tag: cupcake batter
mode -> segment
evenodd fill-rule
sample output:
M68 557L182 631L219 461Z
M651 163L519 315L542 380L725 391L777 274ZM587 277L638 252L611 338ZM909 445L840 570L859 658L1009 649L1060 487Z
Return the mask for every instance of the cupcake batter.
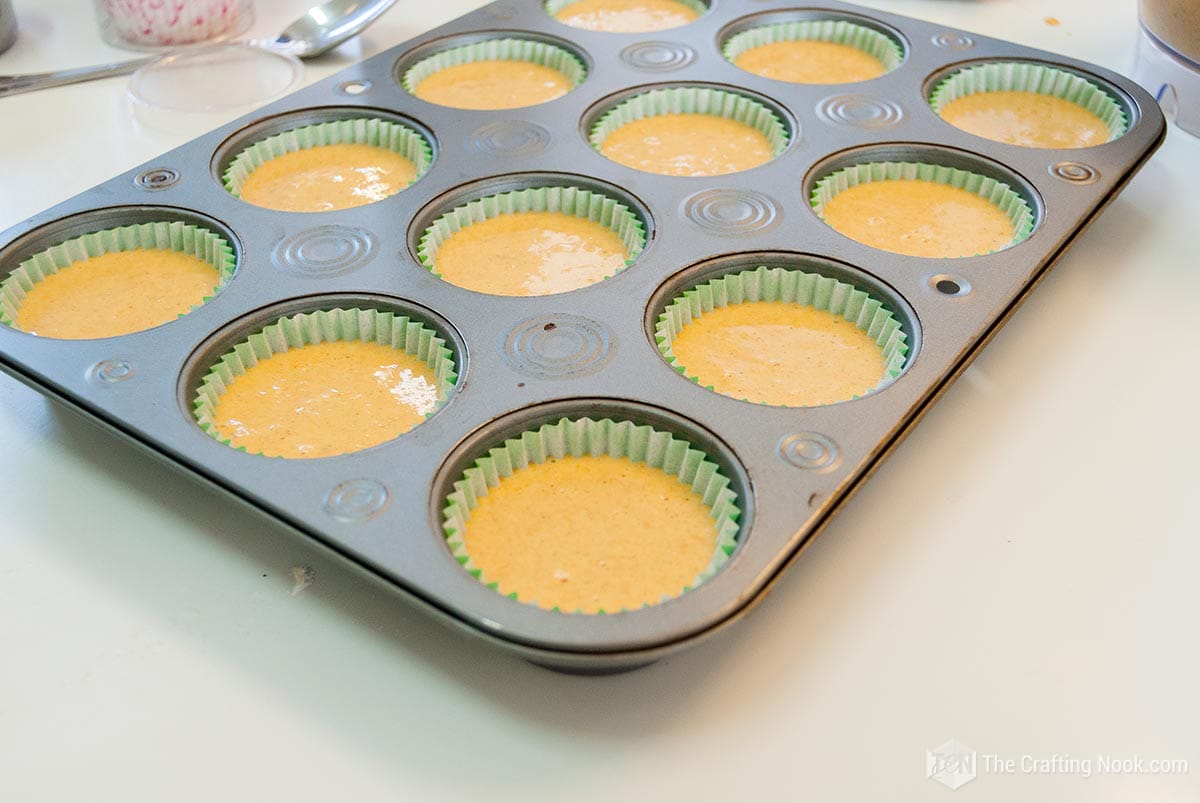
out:
M533 296L564 292L596 283L622 269L630 255L622 239L607 226L560 212L517 212L472 223L449 237L438 250L434 259L434 268L444 279L460 287L496 295Z
M1014 224L998 206L970 191L930 181L904 179L868 182L839 193L825 206L822 216L832 228L861 243L891 252L920 257L963 257L986 253L1007 247L1016 235Z
M743 171L770 161L774 156L770 142L764 134L747 124L709 114L686 113L661 115L632 121L621 126L608 135L600 145L600 152L611 160L642 171L673 176L713 176Z
M675 0L580 0L564 7L553 16L569 26L596 31L630 33L658 31L682 26L697 19L699 15L696 10Z
M1110 140L1110 129L1099 116L1075 103L1049 95L1022 91L998 91L971 94L945 104L940 113L946 121L967 132L995 141L1032 148L1078 148L1101 144Z
M416 168L411 160L388 149L371 145L346 143L312 147L288 153L265 162L248 175L240 191L240 197L249 203L272 209L296 212L316 212L351 208L379 201L405 188L416 179Z
M885 376L886 364L882 349L862 330L841 316L806 305L780 301L740 303L716 308L687 324L673 341L672 350L686 374L722 394L759 403L788 406L812 406L848 400L874 389Z
M170 250L135 249L109 253L75 262L36 283L18 308L14 323L19 330L42 336L63 339L88 339L110 337L145 330L173 320L203 302L218 286L221 277L214 266L199 257Z
M553 459L518 470L482 497L466 525L463 540L467 552L487 583L497 582L500 594L516 593L519 600L569 612L613 612L659 602L663 596L677 596L707 568L716 551L717 526L702 498L674 476L640 462L604 455Z
M734 64L744 70L770 79L807 84L834 84L861 81L879 77L887 71L885 65L871 54L850 45L814 40L796 40L768 43L745 51L734 59Z
M438 405L437 381L428 365L416 357L386 345L359 341L333 341L293 348L261 361L236 379L218 399L213 416L217 432L236 447L273 457L313 458L354 452L389 440L419 424Z
M573 88L572 82L562 72L546 66L518 60L486 60L457 65L441 69L422 80L414 87L414 94L419 98L439 105L463 109L482 110L493 110L523 107L543 103L565 95Z

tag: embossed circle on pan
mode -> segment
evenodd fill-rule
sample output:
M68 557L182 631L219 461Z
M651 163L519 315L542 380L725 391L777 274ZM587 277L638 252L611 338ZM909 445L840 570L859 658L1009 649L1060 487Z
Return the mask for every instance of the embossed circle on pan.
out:
M335 519L349 523L361 522L373 518L385 509L390 501L387 486L378 480L367 478L359 478L340 483L331 490L326 500L325 509Z
M1049 171L1051 175L1070 183L1081 185L1088 185L1093 184L1100 180L1101 175L1099 170L1084 163L1067 161L1050 166Z
M173 168L162 167L148 170L138 175L134 181L135 185L144 190L153 191L164 190L177 184L181 178L179 171Z
M747 236L763 232L777 225L783 215L782 207L773 199L759 191L728 188L718 188L698 192L684 200L681 207L684 216L696 225L726 236Z
M817 114L825 121L834 124L861 128L868 130L878 130L891 127L900 123L904 116L903 108L893 101L861 94L846 94L829 97L821 101L817 107Z
M552 136L549 130L533 122L518 120L503 120L483 125L469 134L464 143L468 150L489 156L500 156L519 157L535 155L544 151L550 146Z
M965 33L958 32L946 31L934 35L931 39L932 43L937 47L957 51L961 51L970 49L974 47L975 43L974 39Z
M698 58L697 52L688 44L662 41L645 41L632 44L624 48L620 54L621 60L633 68L647 72L666 72L688 66Z
M370 261L374 254L377 243L376 238L369 232L359 228L339 225L327 225L313 228L287 236L277 244L272 253L273 262L280 269L290 273L310 277L336 276L351 271Z
M136 373L136 367L128 360L117 358L103 360L92 366L88 372L88 377L101 386L109 386L126 381L134 377Z
M560 379L590 374L600 370L611 358L616 348L616 337L603 323L581 316L561 313L526 318L512 328L504 338L502 356L505 362L516 371L535 378Z
M778 454L783 461L797 468L821 472L832 471L840 462L841 457L837 443L827 436L816 432L800 432L785 436L779 443Z

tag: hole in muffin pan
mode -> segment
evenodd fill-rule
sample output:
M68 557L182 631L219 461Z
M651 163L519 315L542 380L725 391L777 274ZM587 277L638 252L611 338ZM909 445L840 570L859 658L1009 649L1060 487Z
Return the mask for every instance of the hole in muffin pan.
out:
M828 225L813 207L811 201L815 186L824 179L846 168L875 163L915 163L949 168L975 174L1007 185L1027 206L1032 217L1028 234L1021 239L1019 230L1014 242L988 253L999 253L1022 246L1036 235L1045 216L1045 202L1032 183L1010 168L978 154L945 146L911 143L893 143L867 146L841 151L818 162L810 168L803 182L803 197L810 212L824 225ZM848 242L853 242L882 254L891 253L899 256L903 254L874 247L839 233ZM915 259L932 259L936 257L909 256Z
M407 317L434 331L445 343L451 354L456 376L453 386L431 415L436 415L453 402L468 370L466 345L458 331L445 319L424 307L402 298L368 293L346 293L301 297L263 308L230 323L208 337L190 354L179 373L176 396L181 414L200 432L223 448L235 449L202 430L194 414L194 403L205 377L216 364L236 346L268 326L285 317L324 310L349 308L390 312ZM373 446L329 456L333 458L359 454L370 449L386 446L393 438ZM401 437L420 427L419 423L395 437Z
M796 22L815 22L822 21L843 22L862 27L886 37L899 51L899 62L884 74L900 69L907 62L911 47L906 37L897 29L864 15L827 9L806 9L767 11L739 18L723 27L717 35L717 50L723 60L736 67L731 60L725 59L726 46L735 36L768 26ZM755 74L743 70L748 76ZM855 81L845 85L862 83ZM810 84L828 86L832 84Z
M440 53L489 41L512 39L539 43L563 50L581 62L584 69L583 77L565 94L569 95L586 83L594 68L594 61L578 44L557 37L526 30L486 30L475 32L452 35L421 44L400 56L394 64L392 71L393 79L399 87L405 87L406 78L412 69L425 60ZM533 108L528 106L516 108Z
M211 175L218 185L225 189L224 178L226 172L235 159L248 148L273 136L302 127L341 120L360 120L379 119L404 126L416 132L427 143L430 153L430 170L437 161L439 152L437 139L429 128L411 118L383 109L359 106L324 106L286 112L256 121L236 132L217 147L211 160ZM421 181L419 175L410 187ZM401 188L400 193L407 191Z
M608 398L574 398L526 407L489 422L473 432L453 448L437 470L432 485L433 492L429 502L430 523L434 532L442 535L446 560L454 563L458 571L463 572L444 537L445 503L466 470L474 465L475 461L506 441L543 425L556 423L564 418L574 420L586 418L596 421L609 418L615 422L629 421L638 426L646 425L685 441L693 448L701 451L730 481L728 487L734 492L740 512L735 540L736 546L727 563L717 571L717 576L733 563L743 549L753 526L755 514L755 499L749 474L737 454L714 434L689 419L669 411L639 402ZM677 598L685 598L705 586L701 585ZM619 615L638 615L639 610L623 611Z
M928 282L929 286L943 295L959 297L967 295L971 290L971 284L964 278L947 274L938 274L931 277Z
M662 283L651 297L644 314L644 330L650 345L681 382L693 382L675 366L670 365L660 351L656 335L659 318L673 301L684 293L716 278L764 267L816 274L848 284L883 304L899 324L899 329L904 335L907 348L900 374L870 394L882 392L902 379L919 355L922 338L918 316L906 299L895 289L863 270L829 258L794 252L772 251L757 251L722 255L689 266ZM852 403L855 399L846 399L832 404ZM779 406L747 401L756 406ZM710 394L719 392L706 389Z
M373 82L367 79L359 79L344 82L338 85L337 91L343 94L351 96L358 96L370 90L373 86Z
M989 65L1025 64L1049 68L1078 77L1095 85L1106 94L1123 112L1127 129L1117 140L1129 135L1141 119L1140 109L1130 96L1111 82L1093 73L1062 63L1029 58L996 57L998 58L977 59L956 63L935 71L926 78L922 86L922 95L925 100L925 105L941 125L961 130L946 121L933 109L932 96L943 82L967 69ZM990 142L986 137L977 137L983 142Z
M241 241L231 228L211 217L186 209L167 206L138 205L99 208L46 223L17 238L0 248L0 282L9 278L25 260L59 244L97 232L123 227L155 223L178 223L206 229L224 240L232 250L234 269L232 275L214 290L204 302L183 314L192 314L216 297L231 283L237 280L237 274L242 269L244 255ZM171 325L177 318L156 326L127 334L135 334ZM67 340L71 338L50 338L45 339ZM16 332L22 330L5 326Z
M560 187L576 187L607 197L627 207L643 226L645 242L642 251L649 247L655 236L654 223L647 206L638 197L614 185L587 176L563 173L540 173L530 172L496 176L482 179L461 185L435 199L424 207L412 218L407 237L410 254L417 263L423 265L420 244L430 226L444 215L464 205L483 198L510 192L530 189ZM639 253L631 262L613 276L618 276L625 271L637 269ZM586 288L581 287L564 292L575 292Z

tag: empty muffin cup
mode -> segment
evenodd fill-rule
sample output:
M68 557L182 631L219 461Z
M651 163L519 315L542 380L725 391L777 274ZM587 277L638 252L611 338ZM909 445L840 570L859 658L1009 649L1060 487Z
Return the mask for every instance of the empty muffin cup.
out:
M1103 88L1082 76L1043 64L1008 61L973 65L953 72L938 83L930 96L930 106L947 122L971 134L1002 143L1034 148L1083 148L1109 142L1124 135L1128 127L1128 118L1122 106Z
M1006 249L1025 240L1033 231L1036 216L1024 198L1009 185L991 177L943 165L913 162L879 162L853 165L825 176L812 188L811 207L832 229L862 244L890 252L919 257L946 258L968 257Z
M35 335L60 339L91 339L118 336L152 328L175 319L202 305L233 276L237 264L233 247L223 237L207 229L179 221L164 221L124 226L97 231L59 243L22 261L0 284L0 323Z
M726 563L736 546L741 510L729 479L704 452L668 432L627 420L563 418L502 442L467 468L443 503L444 533L454 557L470 574L496 591L520 602L566 613L599 614L639 608L676 598L708 580Z
M402 124L378 118L355 118L323 122L299 127L268 137L245 148L236 155L223 174L224 187L233 195L258 206L282 211L317 212L351 208L380 201L408 187L427 172L433 161L431 145L422 134Z
M815 406L850 400L878 390L893 382L905 368L908 349L907 337L895 315L880 301L852 285L820 274L778 267L763 266L714 278L675 297L657 318L654 333L658 349L669 364L687 378L717 393L753 403L794 407Z
M724 42L722 52L727 60L743 70L770 79L803 84L839 84L873 79L893 70L903 62L904 50L894 38L869 27L841 19L805 19L763 25L736 33Z
M708 11L708 6L700 0L548 0L545 4L545 10L551 16L569 26L588 30L619 33L635 33L650 32L680 27L696 20Z
M710 87L681 86L655 89L629 97L603 113L590 129L590 143L604 156L623 165L647 172L673 176L715 176L748 170L770 161L787 149L789 132L780 116L767 105L743 94Z
M373 309L339 308L284 316L239 343L215 362L201 379L193 400L193 414L201 429L215 439L240 450L270 457L315 458L355 452L390 440L418 425L448 400L458 376L455 360L443 337L422 322L394 312Z
M534 39L500 38L471 43L439 51L419 61L404 72L401 81L405 90L416 97L438 105L469 110L495 110L525 107L545 103L567 94L586 79L587 68L580 58L565 48Z
M575 186L556 186L524 189L487 196L456 207L433 221L421 237L417 251L420 263L444 280L464 288L495 295L534 296L565 292L603 281L631 264L646 246L645 226L639 216L624 204L601 193Z

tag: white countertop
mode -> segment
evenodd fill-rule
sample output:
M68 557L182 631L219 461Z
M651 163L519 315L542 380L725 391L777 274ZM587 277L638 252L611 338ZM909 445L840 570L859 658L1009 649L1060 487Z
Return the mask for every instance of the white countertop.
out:
M184 477L165 471L119 440L59 410L11 378L0 376L0 795L5 801L616 800L733 800L1192 801L1200 799L1200 582L1200 506L1192 504L1200 445L1196 305L1200 282L1195 236L1200 207L1200 142L1173 130L1163 149L1057 267L971 368L746 621L695 649L633 674L593 679L552 674L445 629ZM123 78L0 100L0 230L191 138L137 129L127 118ZM870 5L1065 53L1128 73L1136 29L1134 0L877 0ZM0 61L2 73L82 65L122 55L99 41L86 0L16 0L22 38ZM309 82L462 13L474 0L403 1L359 42L307 69ZM953 737L976 749L980 778L954 792L926 778L926 751ZM1188 760L1184 774L1101 774L1097 757ZM256 35L271 34L305 9L309 0L260 0ZM1023 772L1022 756L1044 761L1091 760L1092 775ZM293 595L292 568L312 566L313 584ZM1000 774L985 753L1016 760L1014 772Z

